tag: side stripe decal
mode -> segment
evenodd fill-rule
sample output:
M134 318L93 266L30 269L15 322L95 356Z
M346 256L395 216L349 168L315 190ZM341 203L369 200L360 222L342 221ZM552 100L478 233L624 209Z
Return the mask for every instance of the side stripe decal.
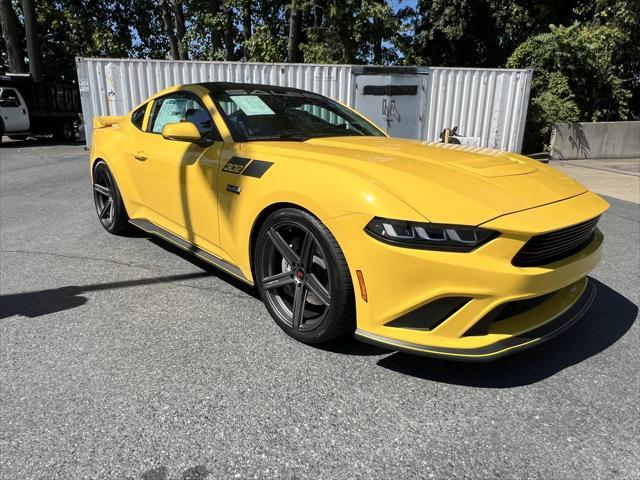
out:
M258 160L254 160L243 170L242 175L248 176L256 178L261 178L264 174L273 164L273 162L270 162Z
M241 157L231 157L221 171L235 174L239 174L256 178L261 178L264 174L273 164L273 162L258 160L253 160Z

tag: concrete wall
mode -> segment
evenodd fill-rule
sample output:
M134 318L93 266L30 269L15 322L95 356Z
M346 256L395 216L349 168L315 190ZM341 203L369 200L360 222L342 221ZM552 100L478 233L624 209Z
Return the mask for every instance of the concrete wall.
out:
M626 122L594 122L558 124L554 129L551 141L551 158L556 159L610 158L640 158L640 121L630 121Z

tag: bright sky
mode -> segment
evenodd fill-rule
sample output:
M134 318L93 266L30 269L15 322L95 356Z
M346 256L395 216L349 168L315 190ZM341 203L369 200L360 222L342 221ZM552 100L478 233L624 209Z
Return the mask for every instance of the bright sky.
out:
M391 4L396 10L399 8L410 7L415 8L417 3L417 0L391 0Z

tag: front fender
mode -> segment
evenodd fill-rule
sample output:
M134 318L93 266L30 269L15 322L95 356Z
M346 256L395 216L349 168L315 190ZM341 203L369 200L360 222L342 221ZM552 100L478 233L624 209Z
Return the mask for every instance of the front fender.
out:
M379 216L419 221L426 221L418 212L380 186L351 171L330 164L305 160L281 158L273 161L273 165L259 178L221 171L218 184L220 233L221 247L232 262L236 264L248 279L252 279L250 243L252 231L262 213L278 204L289 204L308 211L323 222L336 217L357 213L370 216ZM240 193L234 193L227 190L227 184L240 189Z

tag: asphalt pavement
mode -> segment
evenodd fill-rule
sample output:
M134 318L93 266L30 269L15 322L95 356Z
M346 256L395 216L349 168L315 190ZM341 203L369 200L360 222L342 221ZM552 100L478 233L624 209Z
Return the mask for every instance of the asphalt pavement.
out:
M119 238L105 233L95 216L88 170L88 155L82 146L16 142L0 146L0 479L97 479L338 478L498 478L515 479L640 478L638 292L640 221L638 204L613 199L600 225L606 237L603 263L592 273L599 292L590 313L564 334L539 347L489 364L460 364L383 350L349 340L318 348L297 343L277 328L253 290L144 233Z

